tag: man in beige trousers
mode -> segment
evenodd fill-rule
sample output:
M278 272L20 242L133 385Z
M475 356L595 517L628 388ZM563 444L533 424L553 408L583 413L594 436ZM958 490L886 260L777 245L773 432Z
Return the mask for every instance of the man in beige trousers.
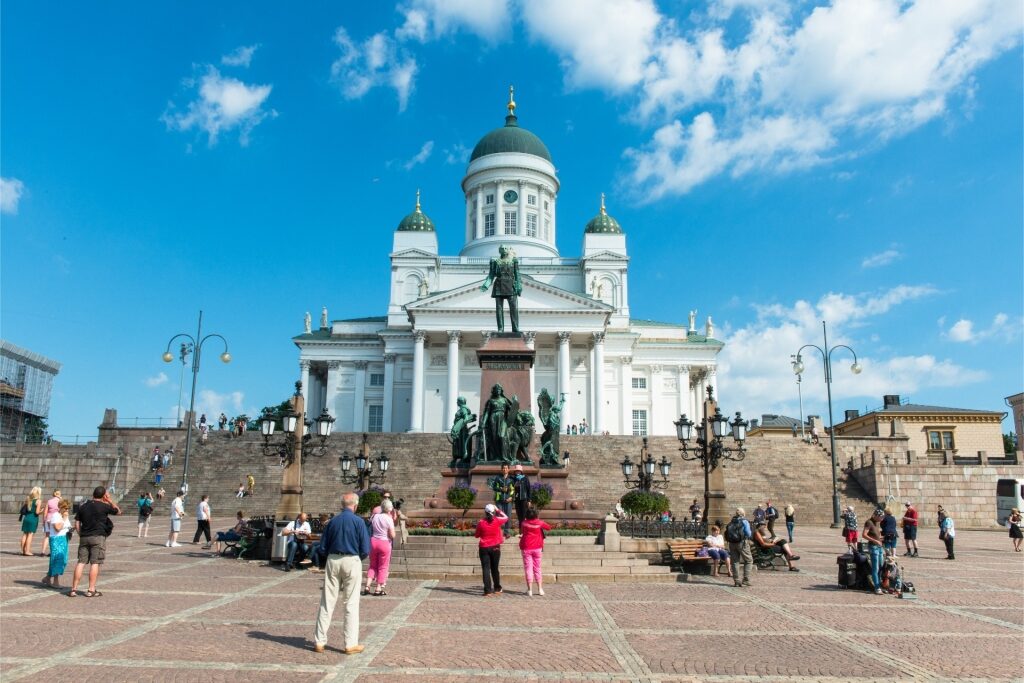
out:
M342 496L343 511L330 521L321 535L319 552L327 557L323 591L318 613L314 641L314 651L320 653L324 651L333 614L339 596L344 597L344 654L351 655L361 653L365 647L359 643L359 589L361 582L362 568L361 561L370 555L370 538L364 521L354 513L360 499L356 493L350 492Z

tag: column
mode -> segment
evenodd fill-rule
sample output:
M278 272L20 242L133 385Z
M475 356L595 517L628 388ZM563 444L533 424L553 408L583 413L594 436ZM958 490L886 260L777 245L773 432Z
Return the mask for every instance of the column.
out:
M632 435L632 402L631 398L632 384L632 370L631 366L632 360L632 356L620 356L620 374L619 378L620 388L620 399L621 435Z
M605 403L604 394L604 348L605 332L599 332L593 334L594 342L594 361L592 371L594 375L594 405L592 430L594 434L602 434L605 428L604 423L604 407Z
M414 330L413 368L410 423L410 432L423 432L424 356L424 349L426 332L421 330Z
M363 360L354 361L355 375L353 413L353 432L361 432L364 428L364 414L365 394L367 361Z
M555 402L559 401L564 393L565 401L561 415L563 424L571 424L575 418L570 409L571 404L570 385L571 362L570 353L571 332L560 332L557 334L558 340L558 369L559 397L552 397Z
M537 396L537 392L535 382L535 364L536 358L531 365L529 371L529 380L530 404L535 414L538 406L536 404ZM535 350L536 332L523 332L524 340L528 349ZM535 429L538 434L543 432L543 428L539 420L535 420Z
M501 195L502 189L502 180L498 178L495 182L494 210L495 220L495 236L499 236L504 234L504 226L502 206L502 199Z
M387 353L383 355L384 365L383 416L382 431L386 433L392 431L394 380L394 374L396 358L396 354L392 353Z
M517 222L517 229L519 235L526 235L526 215L525 210L526 194L523 180L518 181L518 202L517 211L518 215Z
M708 381L713 389L713 396L715 400L720 402L720 397L718 392L717 375L717 366L712 365L708 367Z
M302 386L302 395L304 399L304 403L308 399L309 393L310 371L310 361L306 360L299 360L300 370L300 378Z
M651 375L651 379L649 388L650 402L650 409L648 419L648 434L652 436L658 435L662 433L661 424L664 417L662 414L662 407L659 402L663 393L662 370L662 366L658 365L652 365L650 369Z
M479 184L476 190L476 218L475 235L478 240L484 236L483 213L483 186Z
M329 414L336 419L338 418L336 404L338 388L340 382L341 370L341 361L329 361L327 364L327 381L325 401L325 407Z
M688 365L681 365L676 369L678 370L677 385L677 410L679 414L685 414L689 420L693 420L694 415L690 398L690 369Z
M457 408L459 369L459 354L461 331L448 331L447 382L447 422L444 428L450 428L454 421Z

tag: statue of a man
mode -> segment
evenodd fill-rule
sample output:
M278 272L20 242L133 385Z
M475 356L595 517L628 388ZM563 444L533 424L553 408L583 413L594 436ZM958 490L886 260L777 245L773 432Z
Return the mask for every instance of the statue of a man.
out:
M504 332L504 301L508 302L510 319L513 333L519 334L518 307L518 297L522 291L522 284L517 259L505 245L500 245L499 250L499 259L491 259L488 275L481 287L481 291L486 291L493 283L492 296L495 300L495 305L497 328L499 332Z
M304 318L304 332L307 334L311 333L311 314L307 311Z
M322 309L320 320L320 328L325 330L328 326L328 313L325 305Z
M450 466L454 467L462 464L468 465L470 460L470 453L471 429L477 418L467 406L466 398L460 396L457 400L457 409L450 433L450 439L452 446L452 462Z
M697 314L697 310L691 310L689 313L689 323L688 332L696 332L695 322Z
M714 334L714 327L711 315L708 315L706 323L706 328L705 332L707 337L711 338Z
M501 384L495 384L492 388L491 395L484 406L481 422L484 438L485 462L504 461L509 462L507 431L514 416L512 401L505 397Z
M540 438L541 446L541 456L540 461L541 465L560 465L559 459L560 414L565 402L565 394L561 395L559 403L554 405L546 387L538 397L538 404L540 408L540 420L544 430Z

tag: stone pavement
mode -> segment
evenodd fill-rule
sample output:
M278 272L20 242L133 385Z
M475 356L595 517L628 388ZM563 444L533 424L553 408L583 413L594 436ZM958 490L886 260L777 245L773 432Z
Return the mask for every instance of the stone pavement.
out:
M956 562L945 561L940 542L926 533L922 558L905 562L920 599L913 601L837 589L835 557L844 548L836 530L797 528L801 573L755 571L752 589L734 589L725 578L697 577L678 583L569 583L547 585L545 597L526 597L521 577L507 576L504 596L484 600L477 584L404 580L398 562L386 597L361 599L363 654L346 657L340 650L339 609L326 654L312 653L311 638L322 578L302 571L285 573L260 563L214 557L191 544L169 550L155 527L146 541L134 538L134 517L117 520L100 580L101 598L71 597L39 586L48 560L18 555L19 528L15 516L0 517L0 679L98 681L280 681L385 681L399 683L494 681L763 681L1024 680L1024 553L1014 554L1005 532L960 532Z

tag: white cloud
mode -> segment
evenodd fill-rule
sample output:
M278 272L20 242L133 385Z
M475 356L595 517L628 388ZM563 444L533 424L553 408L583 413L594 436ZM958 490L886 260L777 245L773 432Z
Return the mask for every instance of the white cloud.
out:
M511 25L508 0L412 0L398 10L405 16L405 22L394 34L400 40L415 40L422 42L453 32L462 27L486 40L498 40L508 33Z
M1019 318L1012 319L1009 315L999 312L993 319L991 325L987 328L980 330L975 329L974 322L968 319L961 319L952 325L945 335L950 341L961 343L969 343L974 344L991 339L1007 342L1010 342L1020 337L1024 331L1024 318ZM944 323L944 319L940 321L940 326Z
M214 423L222 411L230 417L245 413L251 416L256 414L256 409L251 408L247 411L244 407L244 392L236 391L225 393L221 393L208 389L202 389L196 396L196 408L197 420L199 415L205 414L210 422Z
M156 376L147 378L144 381L145 385L150 388L155 388L165 384L168 382L168 376L163 372L159 372Z
M891 248L865 258L862 262L861 267L865 269L885 266L891 264L903 256L897 249Z
M427 140L422 146L420 151L402 165L407 171L420 164L424 163L431 155L433 150L434 144L433 140Z
M13 214L17 213L20 200L24 193L24 183L20 180L16 178L6 178L0 177L0 213Z
M471 150L460 143L456 143L452 147L444 149L445 157L445 163L451 165L460 164L464 164L468 161Z
M275 117L277 111L263 109L264 103L271 93L272 85L249 85L237 79L222 76L215 66L207 66L204 74L198 79L189 79L185 81L186 88L195 88L197 98L188 103L184 111L178 111L173 102L162 117L168 129L186 131L194 129L207 134L210 146L215 145L221 133L238 129L240 144L248 145L250 132L268 116Z
M404 110L413 89L418 66L414 58L409 55L385 32L378 32L358 45L353 41L344 27L337 27L333 39L342 54L331 64L331 80L336 84L347 99L360 99L374 87L385 86L394 89L398 98L400 110Z
M259 46L257 45L241 46L230 53L221 57L221 64L228 66L232 66L249 67L254 53Z
M854 357L842 348L832 354L834 410L841 411L845 401L866 397L880 404L882 394L897 393L908 394L932 387L960 386L985 380L985 373L958 365L947 359L939 359L929 354L918 355L896 354L889 356L875 342L866 349L849 332L869 319L884 315L895 307L931 293L933 289L923 286L901 286L885 292L852 294L828 293L814 303L798 301L790 305L766 305L757 307L757 320L726 336L726 345L719 358L724 403L731 411L740 410L748 417L758 417L763 413L798 415L796 378L791 368L791 355L806 344L822 345L821 319L828 320L829 346L846 345L854 347L864 371L856 376L848 370ZM825 414L826 390L820 353L813 349L806 349L801 353L805 368L802 385L805 413Z

